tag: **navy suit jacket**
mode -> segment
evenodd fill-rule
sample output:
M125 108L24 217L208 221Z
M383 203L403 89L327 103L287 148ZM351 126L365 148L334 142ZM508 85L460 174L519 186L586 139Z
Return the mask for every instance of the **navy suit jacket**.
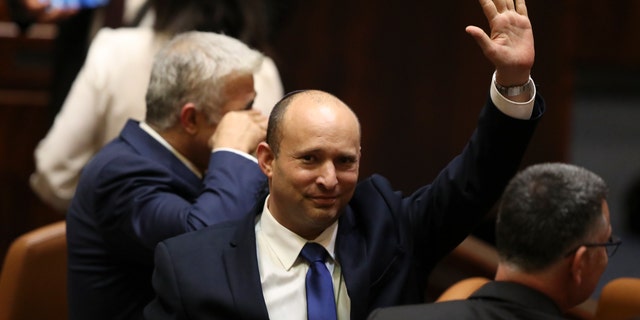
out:
M341 267L351 303L351 319L365 319L372 310L380 307L421 302L429 273L439 260L457 246L490 209L517 170L538 118L542 114L544 107L541 97L537 97L532 120L516 120L501 113L489 100L481 114L477 128L463 152L451 161L432 183L421 188L407 197L393 190L388 181L377 174L358 183L352 199L340 216L336 241L336 258ZM158 296L145 309L146 319L269 319L263 296L256 254L255 219L263 208L259 204L252 215L240 221L213 226L200 231L163 241L156 248L153 284Z
M561 311L551 299L542 293L523 285L511 282L489 282L477 290L466 300L452 301L417 305L392 307L375 310L367 320L416 320L420 319L447 320L511 320L515 319L524 320L558 320L565 319Z
M252 209L266 186L266 178L255 162L233 152L219 151L212 154L207 172L202 180L186 167L175 155L140 128L138 122L130 120L123 129L120 136L103 148L87 165L82 172L75 196L67 213L68 279L69 313L71 319L131 319L142 318L142 309L152 298L151 276L153 269L153 250L158 242L173 236L202 228L215 223L238 218Z

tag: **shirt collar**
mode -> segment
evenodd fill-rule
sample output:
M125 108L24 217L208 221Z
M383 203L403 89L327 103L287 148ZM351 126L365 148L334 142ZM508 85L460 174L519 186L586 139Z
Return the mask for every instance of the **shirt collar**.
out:
M269 245L285 269L288 270L294 265L304 245L309 241L301 237L280 224L273 216L267 207L269 195L265 201L262 214L260 218L260 227L263 234ZM336 221L322 232L317 238L311 241L321 244L327 251L332 259L335 260L335 243L338 223Z
M191 171L199 178L202 179L203 175L197 167L187 158L179 152L172 146L158 133L144 121L140 121L139 126L144 131L157 141L167 149L174 155Z

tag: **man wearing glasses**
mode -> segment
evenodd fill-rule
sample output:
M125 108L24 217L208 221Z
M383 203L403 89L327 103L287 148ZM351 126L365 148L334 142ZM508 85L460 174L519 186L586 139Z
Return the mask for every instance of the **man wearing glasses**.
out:
M500 261L494 281L488 283L475 292L467 300L380 309L373 312L369 319L549 319L563 319L564 312L586 300L593 292L610 258L622 242L612 234L609 211L606 199L607 187L602 178L584 168L560 163L548 163L531 166L515 176L505 190L499 206L496 227L496 244Z

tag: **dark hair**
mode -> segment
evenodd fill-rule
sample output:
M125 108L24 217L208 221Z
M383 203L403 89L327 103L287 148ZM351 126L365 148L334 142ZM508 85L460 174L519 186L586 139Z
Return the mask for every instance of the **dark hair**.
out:
M162 32L176 34L188 31L199 31L220 33L238 39L252 47L260 48L265 46L268 40L269 32L269 23L265 1L258 0L150 0L150 5L155 11L154 30Z
M267 131L266 136L266 142L270 147L276 157L279 153L279 149L282 138L281 124L286 110L296 95L308 91L306 90L296 90L286 94L276 103L269 116Z
M513 264L527 272L542 270L563 257L572 247L583 243L596 226L602 215L602 201L606 199L608 190L606 184L601 177L583 168L572 165L559 163L547 163L530 166L516 175L510 182L505 190L499 205L496 226L496 246L501 260Z

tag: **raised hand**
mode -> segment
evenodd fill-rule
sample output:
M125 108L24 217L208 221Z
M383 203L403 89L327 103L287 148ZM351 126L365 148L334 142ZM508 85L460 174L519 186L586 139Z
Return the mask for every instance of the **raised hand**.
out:
M535 54L533 33L524 0L478 0L490 25L490 36L477 26L468 26L465 31L474 38L481 48L484 54L494 65L496 69L496 81L503 86L510 86L521 85L527 82L534 62Z

